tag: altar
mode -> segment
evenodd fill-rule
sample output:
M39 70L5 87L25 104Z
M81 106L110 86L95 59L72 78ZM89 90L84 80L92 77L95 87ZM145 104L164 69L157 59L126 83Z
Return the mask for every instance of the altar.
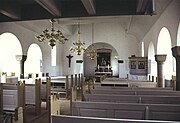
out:
M96 68L95 73L95 75L104 75L108 77L112 77L113 74L112 67L108 65L109 66L99 66L99 64Z

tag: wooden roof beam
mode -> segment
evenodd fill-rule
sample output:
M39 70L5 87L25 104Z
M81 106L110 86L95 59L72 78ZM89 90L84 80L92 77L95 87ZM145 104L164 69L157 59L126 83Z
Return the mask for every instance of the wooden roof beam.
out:
M4 4L1 4L0 7L0 13L12 19L16 20L20 20L21 19L20 10L17 6L12 6Z
M95 15L96 14L96 10L95 5L93 0L81 0L81 1L86 9L89 15Z
M148 0L138 0L138 2L136 12L140 13L144 13L146 11L147 3L148 5Z
M55 4L54 1L50 0L35 0L36 2L50 13L54 16L57 17L61 16L61 12L60 11Z

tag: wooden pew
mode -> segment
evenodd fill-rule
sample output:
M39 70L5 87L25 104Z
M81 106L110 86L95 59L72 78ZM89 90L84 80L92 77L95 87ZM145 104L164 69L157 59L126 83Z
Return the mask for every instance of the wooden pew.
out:
M152 88L156 87L157 84L155 82L147 81L130 80L126 80L117 78L110 78L110 79L109 78L105 79L105 80L101 82L101 86L105 86L118 87L141 87L148 88Z
M72 114L75 116L81 116L94 117L113 118L133 119L144 120L163 120L168 121L166 120L179 121L180 119L180 105L161 104L143 104L125 103L121 103L103 102L85 102L87 101L79 102L76 101L72 103Z
M2 91L3 95L3 112L9 113L13 114L13 117L14 121L24 122L25 120L25 114L24 116L25 112L25 86L24 82L19 82L15 84L13 84L3 83L3 93Z
M100 94L84 94L85 101L98 102L109 102L126 103L138 103L155 104L179 104L180 106L180 96L164 96L156 95L158 96L150 95L116 95Z
M108 118L104 118L90 117L74 116L58 115L52 115L52 123L146 123L144 122L153 123L175 123L175 121L163 121L157 120L159 121L155 120L144 120L128 119L120 119Z
M118 95L116 94L121 95L165 95L163 96L168 95L180 96L180 92L178 91L171 91L163 90L165 91L161 90L122 90L118 89L120 90L116 89L91 89L91 93L94 94L114 94Z
M110 89L117 90L115 89L119 90L117 89L122 90L156 90L161 91L159 90L165 91L165 90L169 91L173 91L173 89L171 88L167 88L155 87L151 88L137 87L118 87L104 86L96 86L95 89Z

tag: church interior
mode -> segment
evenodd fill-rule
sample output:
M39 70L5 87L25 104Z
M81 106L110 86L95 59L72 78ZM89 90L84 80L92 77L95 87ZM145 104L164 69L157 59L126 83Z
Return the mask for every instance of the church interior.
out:
M169 123L180 122L180 0L4 0L0 1L0 123L105 123L143 123L147 122L158 123Z

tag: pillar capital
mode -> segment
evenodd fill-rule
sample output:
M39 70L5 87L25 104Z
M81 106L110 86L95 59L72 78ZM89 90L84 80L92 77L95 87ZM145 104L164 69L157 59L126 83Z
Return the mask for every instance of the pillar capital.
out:
M27 57L27 55L17 55L15 56L17 61L24 61L22 62L26 61Z
M180 46L176 46L171 49L172 51L173 56L176 58L180 58Z
M159 55L155 55L155 58L156 62L165 62L166 58L167 55L165 54L161 54Z
M18 62L19 60L20 66L20 77L21 79L24 78L24 62L26 61L27 57L27 55L16 55L15 57Z

